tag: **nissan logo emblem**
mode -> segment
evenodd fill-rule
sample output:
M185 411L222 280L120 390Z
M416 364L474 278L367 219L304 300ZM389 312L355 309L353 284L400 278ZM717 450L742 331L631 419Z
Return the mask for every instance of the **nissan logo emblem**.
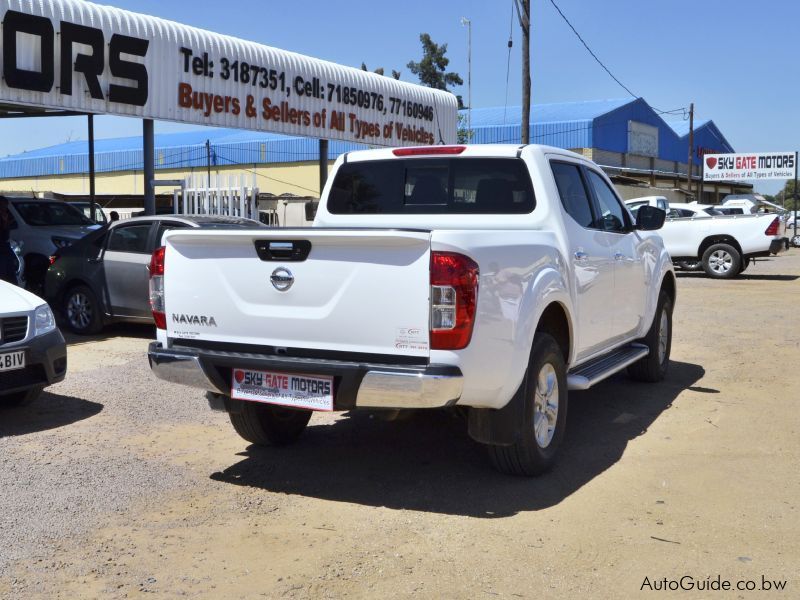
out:
M282 292L289 290L294 282L294 277L290 270L283 267L279 267L273 271L270 280L275 289Z

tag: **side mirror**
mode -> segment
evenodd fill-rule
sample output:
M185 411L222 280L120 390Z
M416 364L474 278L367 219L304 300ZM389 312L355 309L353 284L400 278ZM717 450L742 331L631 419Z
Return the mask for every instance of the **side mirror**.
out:
M666 212L659 208L646 205L640 207L636 216L636 229L645 231L656 230L660 229L664 224L666 217Z

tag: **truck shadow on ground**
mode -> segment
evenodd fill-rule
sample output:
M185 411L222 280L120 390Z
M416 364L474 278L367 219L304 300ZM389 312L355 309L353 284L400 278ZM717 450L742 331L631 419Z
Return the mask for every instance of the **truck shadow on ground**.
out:
M795 281L800 279L800 276L796 275L768 274L748 273L743 273L732 279L733 281L740 280L767 281ZM676 275L678 278L695 279L712 279L702 272L684 272L676 271Z
M74 397L50 393L45 390L38 399L28 406L0 409L0 438L8 436L18 436L53 429L67 425L92 417L103 410L104 405Z
M635 383L620 374L589 391L570 394L567 435L556 468L541 477L529 479L503 476L492 469L485 449L467 436L465 420L450 412L417 412L409 420L386 422L360 412L329 425L310 426L297 445L286 448L248 447L243 460L210 477L216 481L264 489L269 491L372 506L486 518L505 517L556 505L619 461L630 441L643 434L680 393L700 380L705 372L702 366L672 361L667 381L656 385Z

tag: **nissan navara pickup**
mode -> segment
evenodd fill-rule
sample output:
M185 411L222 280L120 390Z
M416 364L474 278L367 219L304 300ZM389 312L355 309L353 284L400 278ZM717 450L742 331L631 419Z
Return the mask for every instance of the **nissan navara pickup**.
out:
M605 175L595 164L570 151L537 145L460 145L358 151L339 156L324 190L312 228L256 230L176 230L168 232L150 263L150 296L158 337L149 347L150 366L157 377L205 390L210 406L227 412L236 431L254 445L286 445L299 438L314 411L387 410L457 408L467 413L470 437L486 445L494 466L511 475L537 475L552 465L564 436L569 391L584 390L625 368L634 379L652 382L663 380L668 368L676 287L671 260L658 233L666 213L650 205L639 208L635 221Z

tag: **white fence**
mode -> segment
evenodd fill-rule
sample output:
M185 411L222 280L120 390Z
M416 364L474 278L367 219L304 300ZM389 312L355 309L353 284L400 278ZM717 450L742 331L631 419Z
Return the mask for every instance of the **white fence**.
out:
M227 176L212 176L210 182L204 177L200 183L193 178L187 179L183 188L174 190L173 195L173 209L176 214L198 214L234 216L258 220L258 188L245 186L244 177ZM206 186L196 184L206 182Z

